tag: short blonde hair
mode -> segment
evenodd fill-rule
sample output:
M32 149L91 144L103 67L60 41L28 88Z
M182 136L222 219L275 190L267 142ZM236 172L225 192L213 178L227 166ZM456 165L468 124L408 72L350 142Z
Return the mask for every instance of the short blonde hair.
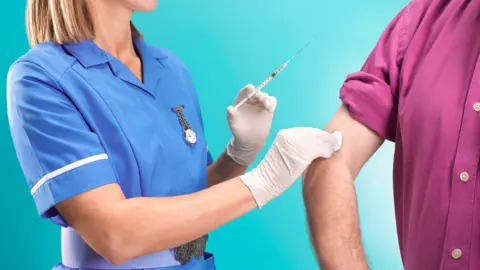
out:
M95 31L89 11L85 0L28 0L26 14L26 23L28 39L31 46L34 46L40 43L51 41L57 44L75 43L87 40L92 40L95 35ZM132 30L139 34L138 30L132 25Z

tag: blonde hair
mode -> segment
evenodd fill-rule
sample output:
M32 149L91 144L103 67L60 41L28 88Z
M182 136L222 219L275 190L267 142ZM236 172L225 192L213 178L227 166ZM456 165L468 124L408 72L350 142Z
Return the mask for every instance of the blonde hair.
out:
M89 11L85 0L28 0L26 14L26 23L28 39L31 46L34 46L40 43L51 41L57 44L74 43L80 42L86 40L92 40L95 35L95 31ZM132 31L140 34L138 30L131 23Z

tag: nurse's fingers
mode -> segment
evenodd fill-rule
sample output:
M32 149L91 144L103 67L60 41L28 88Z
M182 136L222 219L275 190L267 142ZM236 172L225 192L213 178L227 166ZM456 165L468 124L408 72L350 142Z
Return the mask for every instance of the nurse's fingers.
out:
M255 92L255 87L251 84L250 84L246 85L246 86L242 88L240 92L244 92L242 93L246 96L245 97L249 96Z
M341 132L337 131L336 131L331 134L336 138L336 141L333 142L334 151L339 151L341 148L343 144L343 136Z
M235 123L237 118L239 114L238 110L231 106L230 105L227 109L227 118L228 122L232 125Z
M248 86L243 87L241 91L240 90L239 98L243 100L243 99L247 98L246 102L247 104L256 105L258 104L258 98L256 97L259 92L256 92L256 88L251 84L246 85Z
M266 93L261 91L259 91L253 95L251 99L253 101L257 103L263 104L262 103L270 96Z
M330 133L321 129L316 128L312 127L298 127L300 128L295 128L296 132L301 136L302 140L311 143L327 143L333 147L334 148L339 149L339 146L341 146L341 142L342 138L341 133L339 132Z
M278 103L276 98L272 96L270 96L264 101L263 105L267 111L271 113L275 111L277 104Z
M262 92L258 92L254 97L256 101L255 105L259 105L269 112L273 112L275 109L277 104L277 100L275 97L271 96L266 93Z
M259 105L269 112L273 112L275 109L277 104L277 100L276 98L271 96L266 93L261 91L256 92L255 93L256 89L252 84L250 84L241 89L246 97L252 95L247 101L248 104L255 105Z
M342 144L342 134L339 132L330 133L322 130L320 129L315 129L316 135L318 139L327 143L333 147L335 151L337 151L341 148Z
M315 156L315 158L328 158L332 157L333 153L335 152L334 148L331 144L324 142L322 143L318 143L314 145L316 151Z

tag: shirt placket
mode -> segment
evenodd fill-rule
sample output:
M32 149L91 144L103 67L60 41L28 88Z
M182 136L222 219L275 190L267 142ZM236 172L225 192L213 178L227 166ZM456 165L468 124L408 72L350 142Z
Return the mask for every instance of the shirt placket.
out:
M475 191L475 187L478 181L478 164L479 158L478 149L478 138L477 134L480 129L480 122L478 118L480 113L480 61L477 59L477 66L474 73L473 79L468 92L464 108L457 148L452 175L450 206L448 217L441 270L469 270L470 252L474 211Z

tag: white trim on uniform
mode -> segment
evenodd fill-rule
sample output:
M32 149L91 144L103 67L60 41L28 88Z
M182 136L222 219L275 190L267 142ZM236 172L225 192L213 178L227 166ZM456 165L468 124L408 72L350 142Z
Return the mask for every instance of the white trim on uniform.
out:
M50 180L56 177L69 171L88 164L96 161L108 159L108 155L104 153L104 154L95 155L72 163L65 166L61 168L47 174L40 179L31 189L30 193L33 195L39 190L41 186L42 186Z

